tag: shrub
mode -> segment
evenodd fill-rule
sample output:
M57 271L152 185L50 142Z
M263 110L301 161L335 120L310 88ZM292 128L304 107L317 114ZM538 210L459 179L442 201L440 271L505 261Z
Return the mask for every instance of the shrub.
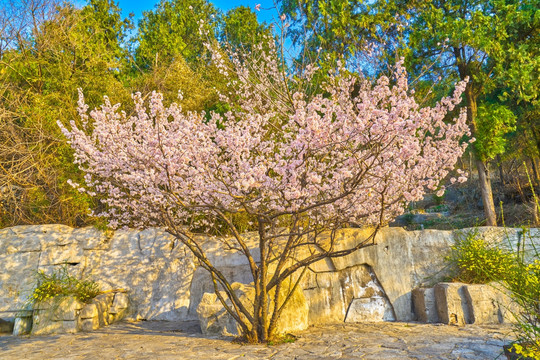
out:
M486 283L496 281L497 287L509 293L511 298L518 306L519 310L513 313L515 320L515 333L518 341L511 347L515 353L527 358L540 359L540 253L534 246L534 242L530 241L534 252L525 257L525 246L521 241L516 249L506 250L499 247L490 245L483 239L478 236L478 230L476 229L470 232L459 234L449 256L445 258L453 272L452 280L470 283ZM527 234L526 229L522 233Z
M478 236L478 229L472 231L459 233L449 255L445 259L453 272L452 276L453 280L474 284L482 284L494 281L506 280L515 266L515 257L511 252L489 244L483 239Z
M534 247L534 243L531 241L533 252L532 261L527 261L524 252L524 246L515 250L515 264L512 269L511 276L503 283L503 287L509 291L512 299L519 307L519 311L513 314L516 320L516 327L517 343L513 345L514 351L524 357L536 359L540 359L540 252Z
M33 291L30 299L32 303L40 302L59 296L72 296L82 302L86 303L97 296L101 292L97 283L89 280L80 280L68 274L67 267L63 266L60 271L54 272L50 275L45 274L42 270L37 273L37 284Z

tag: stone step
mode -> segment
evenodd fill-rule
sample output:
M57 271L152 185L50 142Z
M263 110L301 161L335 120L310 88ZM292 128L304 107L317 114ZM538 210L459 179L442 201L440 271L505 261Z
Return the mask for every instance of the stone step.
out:
M441 323L461 326L467 324L498 324L512 321L512 313L516 311L516 306L507 294L497 288L495 284L438 283L433 288L417 288L412 291L412 298L414 310L419 322L428 323Z

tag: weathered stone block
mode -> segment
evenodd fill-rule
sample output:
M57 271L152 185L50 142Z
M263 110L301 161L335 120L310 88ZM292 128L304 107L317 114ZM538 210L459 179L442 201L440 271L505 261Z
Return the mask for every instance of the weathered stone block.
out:
M241 332L241 328L237 323L232 316L230 316L219 302L216 294L208 293L204 293L197 309L197 311L199 318L199 323L203 334L208 335L238 336Z
M28 316L30 317L17 317L15 320L13 331L13 335L23 335L28 334L31 332L32 328L32 316Z
M46 310L51 309L57 306L58 304L58 298L48 298L48 299L34 303L33 308L35 310Z
M345 322L367 322L390 321L394 321L395 319L390 304L384 297L378 296L367 298L358 298L351 301L345 320Z
M75 333L79 331L80 327L80 322L77 320L65 320L63 321L62 322L62 332L67 333Z
M439 321L437 311L434 289L432 288L417 288L412 290L412 297L414 309L416 315L419 322L428 323L435 323Z
M471 313L470 323L479 324L495 324L503 322L503 316L500 310L500 306L497 300L497 291L488 285L467 285L464 290L465 297L470 305Z
M85 305L73 297L67 297L58 301L58 304L52 308L53 312L53 320L57 321L62 320L67 320L71 321L76 320L79 314L79 312L83 307Z
M126 293L123 293L119 292L114 295L114 299L112 305L114 307L117 309L124 309L128 308L129 304L129 299Z
M81 320L81 330L85 332L87 332L95 330L99 328L99 321L97 315L96 317L84 319Z
M339 271L331 271L319 273L313 273L309 282L304 282L304 292L309 308L309 324L315 324L332 323L345 321L351 302L355 299L368 299L374 297L385 297L385 294L372 271L370 267L365 265L355 265ZM349 321L360 321L351 319L355 318L353 309ZM387 316L389 319L393 316ZM310 287L307 288L308 283Z
M58 333L62 333L62 321L54 321L52 318L52 311L46 310L35 310L33 316L33 321L31 333L33 335L41 335Z
M41 252L40 265L59 265L67 263L77 264L83 262L83 251L82 247L78 247L78 243L74 242L66 245L56 246L52 246L47 248Z
M437 310L439 321L446 324L461 326L469 322L468 321L470 311L464 293L464 284L460 283L439 283L434 286L434 290Z
M81 310L79 316L82 319L86 319L93 318L98 316L98 309L96 305L97 304L89 303L91 304L86 304Z
M109 313L108 312L112 304L114 297L114 293L108 293L99 295L90 302L96 305L97 311L97 315L100 326L105 326L109 324L108 317Z

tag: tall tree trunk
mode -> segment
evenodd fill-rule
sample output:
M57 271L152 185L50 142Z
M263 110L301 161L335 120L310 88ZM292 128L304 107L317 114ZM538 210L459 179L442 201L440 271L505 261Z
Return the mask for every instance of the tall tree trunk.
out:
M479 181L486 220L486 225L491 226L497 226L496 216L491 184L487 163L480 158L479 154L475 153L477 158L476 163L479 177ZM468 104L467 111L467 116L472 129L473 137L476 133L477 96L475 93L470 81L465 92Z
M259 342L268 342L268 304L267 281L267 268L266 255L267 257L266 248L267 247L266 240L266 232L265 228L266 222L262 217L259 217L259 240L260 262L258 278L257 277L256 282L258 297L257 312L256 316L257 322L255 325Z
M489 174L489 170L486 163L478 159L476 162L479 177L479 181L486 220L486 225L491 226L497 226L496 215L492 192L492 188Z

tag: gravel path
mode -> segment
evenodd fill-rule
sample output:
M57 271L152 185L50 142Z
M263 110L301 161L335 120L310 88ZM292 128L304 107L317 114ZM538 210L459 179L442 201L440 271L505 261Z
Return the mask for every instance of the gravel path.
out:
M206 337L201 334L196 322L143 321L118 323L94 332L51 336L0 336L0 359L97 359L101 360L116 359L195 359L199 360L226 359L366 359L506 359L502 352L502 346L511 340L511 329L508 325L484 326L468 325L464 327L410 323L341 324L316 326L297 334L297 342L273 346L233 344L230 338L218 338Z

